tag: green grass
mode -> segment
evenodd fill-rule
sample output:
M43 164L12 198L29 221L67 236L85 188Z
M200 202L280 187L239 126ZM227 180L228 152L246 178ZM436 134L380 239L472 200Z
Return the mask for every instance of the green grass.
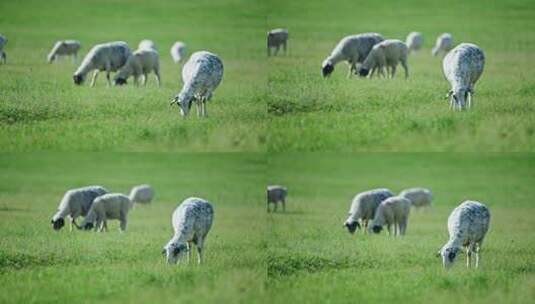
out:
M290 32L290 56L269 59L268 95L267 100L269 117L268 124L267 149L274 152L298 151L532 151L535 147L535 108L532 103L535 93L535 48L534 23L535 6L533 1L431 1L421 0L399 1L285 1L271 0L268 5L271 9L267 27L287 27ZM330 79L321 79L321 64L341 38L346 35L370 31L379 32L385 37L404 40L409 31L421 31L424 36L424 50L409 58L410 79L404 80L401 66L394 80L346 78L348 69L345 63L338 64ZM452 32L455 43L472 42L482 47L486 55L486 66L482 77L476 86L475 104L471 112L455 113L450 110L444 97L450 88L442 73L442 60L431 56L430 51L438 35L443 32Z
M305 303L483 303L533 303L535 288L535 246L532 197L535 193L533 186L535 182L535 158L531 155L416 154L276 154L267 162L272 174L268 174L268 181L284 184L290 188L286 214L280 213L268 215L268 294L272 303L300 302ZM434 194L434 206L431 210L411 213L406 237L394 238L387 235L351 235L342 227L353 195L360 191L377 187L387 187L396 192L414 186L430 187ZM491 211L491 227L481 253L482 260L479 270L467 270L464 265L464 253L451 271L443 271L440 259L434 255L447 240L446 224L448 215L455 206L465 199L479 200L487 204Z

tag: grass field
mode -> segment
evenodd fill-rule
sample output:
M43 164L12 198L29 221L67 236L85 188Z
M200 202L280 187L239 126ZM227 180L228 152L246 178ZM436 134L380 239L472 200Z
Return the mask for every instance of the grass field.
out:
M268 28L287 27L290 33L289 56L269 59L268 95L267 100L269 115L267 145L268 151L529 151L535 149L535 109L533 101L535 94L535 23L532 17L535 13L535 2L528 0L429 1L425 0L393 1L289 1L270 0L268 5L270 9ZM395 80L346 78L348 67L344 64L337 65L330 79L321 79L321 64L341 38L346 35L371 31L381 33L384 37L404 40L410 31L423 32L425 42L423 51L409 58L410 79L405 81L401 67ZM474 110L464 113L451 113L444 97L450 88L442 75L441 58L433 58L430 52L437 36L444 32L452 32L455 43L472 42L482 47L486 55L486 68L476 88Z

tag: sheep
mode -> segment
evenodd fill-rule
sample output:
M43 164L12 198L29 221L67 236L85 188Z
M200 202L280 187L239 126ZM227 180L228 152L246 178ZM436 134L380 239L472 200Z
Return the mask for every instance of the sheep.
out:
M206 51L194 52L182 69L182 77L184 84L182 89L178 95L176 95L171 104L178 104L181 115L185 117L187 116L193 102L195 102L197 107L197 115L207 117L206 106L206 102L210 100L214 91L218 86L222 80L224 70L222 60L216 55Z
M7 60L7 56L4 50L3 50L8 41L8 39L4 36L0 34L0 61L1 59L3 63L6 64Z
M151 49L157 51L157 49L156 44L151 40L145 39L141 41L140 42L138 46L138 50L145 49Z
M462 43L449 52L443 59L443 72L445 77L451 85L451 89L448 94L450 105L450 109L461 110L472 107L472 96L474 93L474 87L481 75L483 71L485 63L485 57L482 49L476 45L468 43Z
M386 224L389 235L391 235L391 226L394 225L394 235L405 235L408 222L408 218L410 213L411 201L405 197L398 196L390 197L381 202L377 209L371 226L370 227L370 232L379 233Z
M288 31L289 30L280 28L278 29L274 29L268 32L267 35L267 53L268 57L271 56L272 52L271 50L274 49L274 51L273 55L275 55L276 56L281 46L282 46L284 52L286 55L287 49L287 45L289 34L288 36Z
M271 185L267 187L267 211L270 212L270 208L269 205L274 203L274 207L273 211L276 212L278 203L281 202L282 204L283 211L285 211L285 200L288 193L288 191L286 187L278 185Z
M108 190L101 186L89 186L70 190L65 193L59 205L57 213L52 218L51 223L55 231L59 230L65 225L64 219L66 216L70 216L70 231L72 231L72 226L80 227L76 223L76 218L79 216L86 216L90 209L95 198L108 193Z
M382 201L395 195L388 189L381 188L371 190L357 194L353 199L349 212L349 216L344 223L344 227L352 234L360 227L359 219L364 227L364 232L367 232L368 222L369 220L374 218L376 209Z
M173 45L170 50L170 53L174 62L177 63L181 62L185 57L186 56L187 48L185 43L178 41L173 44Z
M126 63L117 73L114 78L114 85L122 85L127 84L127 80L130 76L134 76L134 83L137 87L139 83L139 77L143 76L142 85L146 85L149 72L154 72L157 82L158 88L160 85L160 76L159 55L157 51L153 49L147 48L137 50L129 57Z
M453 210L448 219L448 226L449 240L440 250L437 254L437 257L442 257L442 261L444 268L448 269L452 266L458 254L463 247L466 249L467 257L466 267L470 268L472 254L475 253L475 268L478 268L480 257L479 253L484 239L489 228L490 218L490 213L488 208L483 203L468 200L463 202Z
M80 42L76 40L63 40L61 41L57 41L47 57L48 63L52 63L60 56L73 56L73 62L76 62L77 58L77 54L81 46Z
M93 229L101 232L105 230L108 231L107 222L108 219L118 219L120 222L120 232L125 232L127 225L127 216L129 211L132 207L133 203L128 196L118 193L109 193L100 196L95 199L87 215L80 226L80 229L89 230Z
M134 203L138 203L145 204L151 203L152 200L154 196L154 192L153 188L149 185L145 184L141 185L139 185L132 188L129 195L130 200Z
M437 37L436 43L433 49L432 50L432 54L433 56L437 56L440 52L442 52L446 53L452 49L453 45L453 39L451 34L449 33L444 33Z
M338 43L331 53L322 63L322 73L323 77L328 77L334 70L334 66L341 61L347 61L349 65L348 79L357 69L357 63L362 63L366 58L374 45L384 40L384 39L379 33L365 33L363 34L347 36Z
M406 189L402 191L399 195L399 196L404 197L410 200L411 201L411 205L417 208L431 206L432 201L433 197L431 192L429 189L421 188L409 188L411 189Z
M406 44L408 48L409 53L414 52L420 50L423 45L423 35L419 32L412 32L407 36L406 40Z
M214 212L211 204L207 201L200 198L191 197L184 200L174 211L172 217L172 224L175 234L167 244L163 248L162 253L166 258L168 264L175 264L181 260L188 252L188 261L191 261L193 248L192 247L195 243L197 250L198 264L203 263L203 248L206 237L213 223Z
M390 67L390 78L394 78L397 66L400 61L405 73L405 78L408 78L408 67L407 63L408 49L405 43L399 40L389 39L374 45L367 57L362 64L358 72L361 77L365 77L370 73L371 78L376 70L384 77L384 72L383 68L386 66L388 74L388 67Z
M81 64L72 77L76 85L81 85L84 81L87 74L93 70L96 70L92 78L91 87L94 87L99 71L106 71L106 76L108 81L108 85L111 86L110 73L119 70L124 65L131 54L131 52L128 46L125 42L118 41L95 45L84 58Z

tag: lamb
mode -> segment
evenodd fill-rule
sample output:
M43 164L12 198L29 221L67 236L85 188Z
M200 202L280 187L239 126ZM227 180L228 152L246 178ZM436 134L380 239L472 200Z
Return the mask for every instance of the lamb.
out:
M206 104L212 97L213 92L217 88L221 81L223 76L223 64L220 58L215 54L205 51L200 51L193 54L184 66L182 72L182 77L184 84L182 90L175 97L171 103L171 105L176 103L179 107L182 116L187 116L193 102L197 104L197 116L207 116L206 108Z
M132 188L129 195L130 200L134 203L138 203L145 204L151 203L152 200L154 196L154 192L153 188L149 185L145 184L141 185L139 185Z
M99 71L106 71L106 76L108 81L108 85L111 86L110 73L119 70L124 65L131 54L131 52L128 46L125 42L118 41L95 45L84 58L81 64L72 77L76 85L81 85L84 81L87 74L93 70L96 70L92 78L91 87L94 87Z
M423 35L419 32L412 32L407 36L406 40L406 44L408 48L409 53L414 52L420 50L423 45Z
M174 62L177 63L181 62L185 57L186 56L187 48L185 43L178 41L171 47L170 52L170 53Z
M451 109L455 109L462 110L466 108L471 108L472 104L472 96L474 93L474 87L483 72L485 61L483 50L476 45L468 43L462 43L448 53L443 60L443 72L445 77L451 85L451 89L446 97L449 99Z
M0 60L2 60L5 65L7 61L7 56L4 50L3 50L8 41L6 37L0 34Z
M60 56L73 56L73 62L76 62L77 58L77 54L81 47L80 41L75 40L64 40L60 41L57 41L47 57L48 62L51 63L55 61Z
M479 202L467 200L462 203L452 211L448 219L448 224L449 240L441 249L437 254L437 257L442 257L443 266L447 269L451 267L463 246L466 250L467 256L467 267L471 268L471 258L473 253L475 253L475 268L478 268L480 256L479 255L483 241L489 228L490 218L490 213L488 208L483 204Z
M393 196L395 197L390 197L381 202L376 211L370 230L378 234L386 224L389 235L391 235L391 226L394 225L394 235L405 235L408 222L408 218L410 213L411 202L409 199L399 196Z
M355 233L356 229L360 227L361 224L364 226L364 232L367 232L368 222L369 220L374 218L376 210L382 201L395 195L388 189L381 188L371 190L357 194L353 199L349 212L349 216L344 223L344 227L346 227L351 234Z
M192 247L194 243L197 247L198 259L198 264L201 264L203 260L203 248L206 237L213 223L214 212L211 204L207 200L191 197L184 200L174 211L172 217L172 224L175 234L162 250L162 254L166 255L167 264L175 264L180 260L188 253L188 261L191 261L193 248Z
M349 65L349 69L348 78L357 70L357 63L362 63L367 57L374 45L384 40L384 39L379 33L365 33L363 34L347 36L341 40L326 59L322 62L322 73L323 77L329 76L334 70L334 66L341 61L347 61Z
M437 56L440 52L442 52L446 53L452 49L453 45L453 39L451 34L449 33L443 33L437 38L436 43L433 49L432 50L432 54L433 56Z
M267 35L267 53L268 57L271 56L272 52L271 50L274 49L274 55L276 56L281 46L282 46L284 52L286 55L287 49L287 43L289 35L288 36L288 31L289 30L280 28L278 29L274 29L268 32Z
M156 50L149 48L137 50L129 57L125 65L120 68L119 72L114 76L114 85L122 85L127 84L127 80L130 76L134 76L134 83L137 87L139 83L139 77L143 76L142 85L146 85L149 72L154 72L157 82L158 88L160 85L160 76L159 55Z
M288 191L286 187L278 185L271 185L267 187L267 211L270 212L270 204L274 204L274 208L273 211L276 212L278 203L281 202L282 204L283 211L285 211L285 200L288 193Z
M370 73L371 78L376 70L384 77L384 72L383 68L386 66L388 71L388 67L390 67L390 78L394 78L397 66L400 61L405 73L405 78L408 78L408 68L407 64L408 48L403 41L392 39L390 40L385 40L373 46L372 49L362 64L358 72L360 76L365 77Z
M87 215L80 226L80 229L89 230L94 229L99 231L108 230L107 223L107 219L118 219L120 222L120 230L125 232L127 225L127 216L129 211L132 207L133 203L128 196L118 193L110 193L97 197L94 201Z
M145 39L141 41L140 42L138 46L138 50L145 49L151 49L157 51L157 49L156 44L151 40Z
M403 190L399 195L399 196L404 197L410 200L411 201L411 205L417 208L431 206L432 201L433 197L431 192L429 189L421 188L411 188L409 189Z
M89 186L70 190L65 193L59 205L57 213L52 218L51 222L54 230L60 230L65 224L64 217L69 216L70 218L70 231L72 231L72 226L80 227L76 223L77 216L86 216L90 209L95 198L108 193L108 190L101 186Z

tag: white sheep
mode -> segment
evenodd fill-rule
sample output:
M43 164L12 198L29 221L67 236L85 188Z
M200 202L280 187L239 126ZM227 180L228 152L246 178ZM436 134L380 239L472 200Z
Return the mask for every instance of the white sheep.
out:
M399 196L393 196L395 197L390 197L381 202L377 209L371 226L370 227L370 232L379 233L386 224L389 235L391 235L391 226L394 225L394 235L405 235L410 212L411 202L409 199Z
M278 185L269 185L267 188L267 211L270 212L270 208L269 205L274 203L274 207L273 211L276 212L278 203L281 202L282 204L283 211L285 211L285 202L288 191L286 187Z
M134 83L137 87L139 83L139 77L143 77L141 84L146 85L148 74L154 71L157 81L157 85L160 86L160 74L159 55L156 50L149 48L137 50L130 56L124 66L120 68L120 69L114 78L114 85L122 85L127 84L127 80L130 76L134 76Z
M214 91L218 86L222 80L224 70L222 60L216 55L206 51L194 52L182 69L182 77L184 84L182 89L178 95L176 95L171 104L178 104L182 116L187 116L193 102L196 103L198 116L207 116L206 108L206 104L212 97Z
M347 61L349 65L349 69L348 78L357 71L357 63L362 63L366 58L374 45L384 40L384 39L379 33L365 33L362 34L347 36L338 43L331 53L322 63L322 73L323 77L329 76L334 70L334 66L341 61Z
M57 213L53 216L51 221L54 230L60 230L65 224L64 218L68 216L70 217L70 229L72 232L72 226L80 227L76 223L77 216L86 216L90 209L95 198L108 193L108 190L101 186L89 186L70 190L65 193L59 205Z
M360 228L361 224L364 226L364 232L367 232L368 222L369 220L373 220L377 208L382 201L395 195L388 189L381 188L371 190L357 194L353 199L349 212L349 216L344 223L344 227L346 227L351 234L355 233L356 229ZM359 223L360 220L363 223Z
M153 41L148 39L145 39L139 42L138 48L139 50L144 49L152 49L156 51L157 51L157 49L156 45Z
M390 68L390 78L394 78L396 71L396 67L400 62L405 72L405 79L409 76L407 61L408 53L408 49L404 42L393 39L389 39L374 45L367 57L362 64L358 72L360 76L364 77L370 74L371 78L377 69L384 78L384 67L387 67L387 73L389 72L388 68Z
M133 202L126 195L118 193L110 193L97 197L94 201L87 215L80 226L80 229L89 230L94 229L99 231L108 230L107 223L107 219L116 219L120 221L120 230L125 232L127 225L127 218L129 211L133 206Z
M4 48L8 41L6 37L0 34L0 61L1 59L3 63L6 64L7 60L7 56L4 50Z
M407 36L406 40L406 44L408 48L409 53L417 51L421 49L424 41L423 36L420 32L412 32Z
M475 267L479 267L480 251L484 239L489 228L490 218L490 213L487 207L483 204L479 202L466 200L452 211L448 219L448 224L449 240L441 249L437 254L438 257L442 256L443 267L450 268L453 264L458 254L462 249L463 246L466 250L467 256L467 267L471 267L471 261L472 253L475 253Z
M450 108L461 110L472 107L472 96L474 93L474 87L481 75L483 71L485 63L485 57L482 49L476 45L468 43L462 43L449 52L443 59L443 72L445 77L451 85L451 89L447 96L450 102Z
M51 63L53 62L61 56L72 56L74 62L76 62L77 58L78 51L80 50L81 46L80 42L76 40L63 40L61 41L57 41L47 57L48 62Z
M449 51L453 48L453 39L451 34L449 33L444 33L437 37L436 43L433 49L432 50L432 56L436 56L441 52L447 53Z
M411 189L406 189L402 191L399 195L399 196L404 197L410 200L411 201L411 205L417 208L424 207L430 207L432 202L433 198L432 194L430 190L425 188L409 188Z
M153 188L149 185L145 184L141 185L139 185L132 188L129 195L130 200L134 203L138 203L145 204L151 203L152 200L154 196L154 192Z
M74 74L73 79L75 84L80 85L84 82L86 76L89 72L96 70L92 78L91 87L94 87L99 71L106 71L106 76L109 84L111 87L110 73L119 70L124 65L131 54L131 52L128 46L125 42L117 41L118 42L113 42L95 45L84 58L81 64Z
M287 45L289 34L288 36L288 31L289 30L280 28L278 29L274 29L268 32L267 35L267 55L270 56L272 55L272 51L270 50L274 49L274 51L273 55L275 55L276 56L281 46L282 46L284 52L286 55L287 49Z
M177 63L181 62L185 57L186 56L187 48L186 44L182 42L178 41L173 44L173 45L170 50L170 53L174 62Z
M191 261L193 248L193 244L196 245L198 256L198 263L201 264L203 260L203 248L206 237L211 228L213 222L214 212L211 204L203 199L191 197L183 201L174 211L172 217L172 224L175 234L162 250L162 254L166 255L167 262L170 264L175 264L187 254L189 258L188 260Z

